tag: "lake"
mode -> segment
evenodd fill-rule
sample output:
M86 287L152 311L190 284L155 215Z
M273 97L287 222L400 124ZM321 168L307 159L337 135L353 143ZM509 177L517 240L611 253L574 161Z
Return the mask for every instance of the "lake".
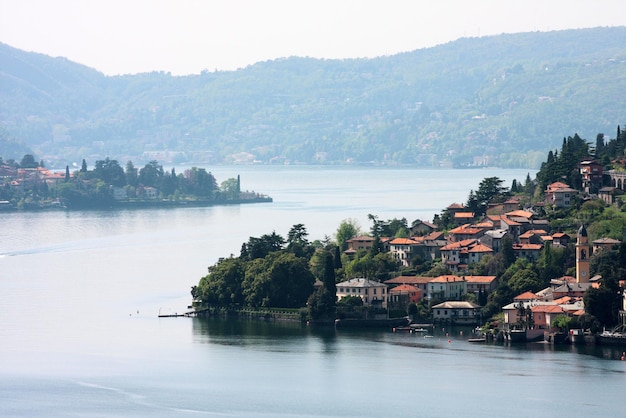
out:
M275 231L285 237L292 224L304 223L312 240L332 236L343 219L354 218L366 232L370 227L366 216L371 213L382 219L400 218L429 220L452 202L465 202L470 189L476 189L484 177L499 176L508 187L512 179L525 180L526 170L421 170L408 168L243 166L239 167L207 167L220 182L240 173L242 188L271 195L275 202L249 205L143 210L22 213L3 213L0 219L0 416L152 416L311 417L449 416L463 414L470 416L621 416L621 389L626 378L626 366L615 349L579 347L471 345L458 329L437 330L432 339L386 330L367 332L314 329L295 324L156 317L160 314L184 312L190 302L190 289L219 257L237 254L247 238Z

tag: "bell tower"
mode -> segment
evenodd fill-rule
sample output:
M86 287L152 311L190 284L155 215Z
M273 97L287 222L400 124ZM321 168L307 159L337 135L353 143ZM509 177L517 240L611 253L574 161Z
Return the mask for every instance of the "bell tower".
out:
M589 248L587 232L585 227L582 224L577 233L576 252L576 283L589 283Z

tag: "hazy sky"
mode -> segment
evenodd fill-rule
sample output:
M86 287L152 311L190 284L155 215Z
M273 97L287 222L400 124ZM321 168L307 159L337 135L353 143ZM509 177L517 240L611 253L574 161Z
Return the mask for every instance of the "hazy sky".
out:
M198 73L203 70L233 70L261 61L292 56L304 56L320 58L348 58L387 55L433 46L461 38L507 33L624 25L626 6L625 0L427 0L256 0L0 0L0 42L22 49L70 59L111 75L152 71L169 71L174 74Z

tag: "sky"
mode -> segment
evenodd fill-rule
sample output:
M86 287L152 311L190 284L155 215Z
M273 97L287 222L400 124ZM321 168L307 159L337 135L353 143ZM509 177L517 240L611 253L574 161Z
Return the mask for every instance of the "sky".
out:
M202 71L235 70L259 62L294 56L334 59L384 56L443 44L461 38L524 32L547 31L593 27L624 26L626 2L620 0L311 0L0 0L0 42L23 50L63 57L110 75L163 71L177 75L196 74Z

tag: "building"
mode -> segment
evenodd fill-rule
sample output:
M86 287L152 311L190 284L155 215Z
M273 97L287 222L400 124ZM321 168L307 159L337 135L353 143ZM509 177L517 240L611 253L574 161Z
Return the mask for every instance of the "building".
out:
M346 281L336 284L337 290L337 299L340 300L344 297L351 296L360 297L363 301L363 306L387 309L387 287L384 283L377 282L364 278L354 278Z
M474 324L479 323L480 316L479 312L480 306L468 301L448 301L432 306L433 320L436 322L448 322L452 324Z
M536 305L531 307L532 316L533 320L533 324L535 328L551 330L551 325L553 320L558 316L564 314L564 309L560 306L555 304L549 305L545 305Z
M545 193L546 197L546 203L550 203L556 208L570 208L572 199L577 193L577 191L566 184L561 182L555 182L548 185Z
M600 251L604 249L611 249L615 246L621 244L621 241L610 238L608 238L604 237L593 241L592 243L593 247L593 254L595 254Z
M484 256L488 255L492 255L494 254L493 250L489 247L485 245L479 243L468 250L468 264L478 263Z
M411 285L403 284L393 288L389 290L388 295L388 303L392 306L404 309L411 303L415 303L419 302L422 296L422 291L416 287Z
M598 161L592 160L586 160L579 163L579 171L581 175L582 184L583 190L587 193L591 193L595 194L602 187L603 177L603 167Z
M432 280L432 277L414 276L398 276L383 282L387 285L393 290L393 288L402 285L409 285L419 289L421 292L421 298L428 298L428 282Z
M372 248L374 241L374 237L366 236L358 236L353 238L346 241L348 248L356 251L360 250L364 250L368 251Z
M489 294L497 288L497 281L496 276L465 276L466 284L466 289L467 293L472 293L478 295L482 291L485 295Z
M541 254L543 247L541 244L513 244L513 248L516 258L525 258L531 262L536 262L539 258Z
M460 300L463 295L467 293L467 283L464 277L452 275L442 275L444 276L439 276L433 279L428 282L428 294L430 299L434 298L442 300Z
M411 266L411 261L414 256L416 248L419 244L417 241L409 238L395 238L389 242L389 251L392 255L395 261L404 266Z

